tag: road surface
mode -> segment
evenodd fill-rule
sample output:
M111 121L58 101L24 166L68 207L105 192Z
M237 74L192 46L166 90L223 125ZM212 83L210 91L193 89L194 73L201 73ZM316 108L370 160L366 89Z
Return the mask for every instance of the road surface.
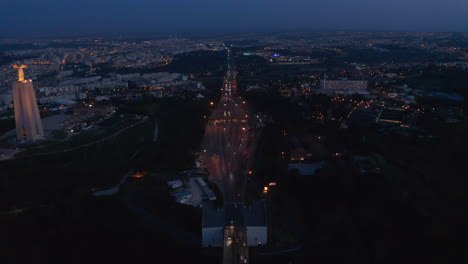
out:
M250 147L254 138L253 133L249 127L250 119L250 115L245 101L237 95L237 87L232 56L232 51L228 49L228 70L221 89L222 95L220 101L213 111L209 119L205 132L200 159L204 167L208 169L210 177L219 187L224 198L225 220L224 240L223 263L248 263L248 253L246 229L242 212L243 204L243 194L245 179L249 172L248 164L250 152Z

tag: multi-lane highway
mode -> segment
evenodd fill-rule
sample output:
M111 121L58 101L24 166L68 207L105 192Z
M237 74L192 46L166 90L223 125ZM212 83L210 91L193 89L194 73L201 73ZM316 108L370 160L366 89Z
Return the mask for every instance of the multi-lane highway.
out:
M200 159L204 166L208 169L211 179L217 184L221 191L224 199L225 219L223 263L248 263L248 253L246 229L242 213L243 203L243 192L246 178L249 172L248 163L250 155L250 149L253 139L253 133L249 127L250 116L245 102L237 94L237 87L233 61L232 51L228 49L228 70L221 89L222 96L220 101L210 116L205 132Z

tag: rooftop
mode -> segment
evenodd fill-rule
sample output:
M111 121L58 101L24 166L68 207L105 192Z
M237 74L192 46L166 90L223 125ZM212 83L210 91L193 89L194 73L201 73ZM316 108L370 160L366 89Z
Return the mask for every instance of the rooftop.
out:
M224 227L225 223L224 214L224 209L215 207L213 202L212 201L202 202L202 228L219 227Z
M258 200L250 207L244 209L244 215L246 226L267 226L266 215L266 205L265 200Z

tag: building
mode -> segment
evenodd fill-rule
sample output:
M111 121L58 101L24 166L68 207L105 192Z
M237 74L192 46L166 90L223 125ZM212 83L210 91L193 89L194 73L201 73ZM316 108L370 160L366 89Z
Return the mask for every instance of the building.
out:
M23 68L28 67L25 65L14 65L13 67L18 69L18 80L13 82L13 96L15 117L16 127L17 139L21 141L34 141L43 138L44 134L43 127L40 117L35 93L31 79L24 79L24 75Z
M195 179L195 180L197 184L201 189L203 193L203 198L211 201L216 200L216 196L212 190L210 189L202 178L199 177Z
M343 90L366 90L368 87L368 81L358 80L322 80L321 83L321 87L322 89Z
M181 203L185 203L186 202L192 198L192 193L190 190L184 189L179 189L172 192L171 193L171 194L177 202Z
M180 180L170 180L172 181L168 181L167 183L170 188L175 189L182 187L182 181Z
M368 81L362 80L325 80L327 79L321 81L320 89L315 89L315 93L329 94L327 95L341 94L345 95L349 94L349 95L353 94L370 95L368 88Z
M223 247L224 224L225 220L224 209L215 207L212 201L202 202L202 246L206 248L207 247Z

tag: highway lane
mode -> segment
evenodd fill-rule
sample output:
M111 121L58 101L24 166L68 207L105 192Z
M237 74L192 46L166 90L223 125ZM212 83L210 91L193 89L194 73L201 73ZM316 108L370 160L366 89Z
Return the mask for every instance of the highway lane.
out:
M241 98L237 96L237 87L233 65L232 52L228 49L228 70L221 89L222 95L220 101L211 114L205 130L205 134L202 145L203 150L200 155L200 159L203 165L208 169L211 179L217 184L221 191L224 199L225 219L223 263L248 263L247 233L242 213L243 203L243 191L246 177L249 171L248 164L253 135L248 126L249 122L249 112L246 104Z

